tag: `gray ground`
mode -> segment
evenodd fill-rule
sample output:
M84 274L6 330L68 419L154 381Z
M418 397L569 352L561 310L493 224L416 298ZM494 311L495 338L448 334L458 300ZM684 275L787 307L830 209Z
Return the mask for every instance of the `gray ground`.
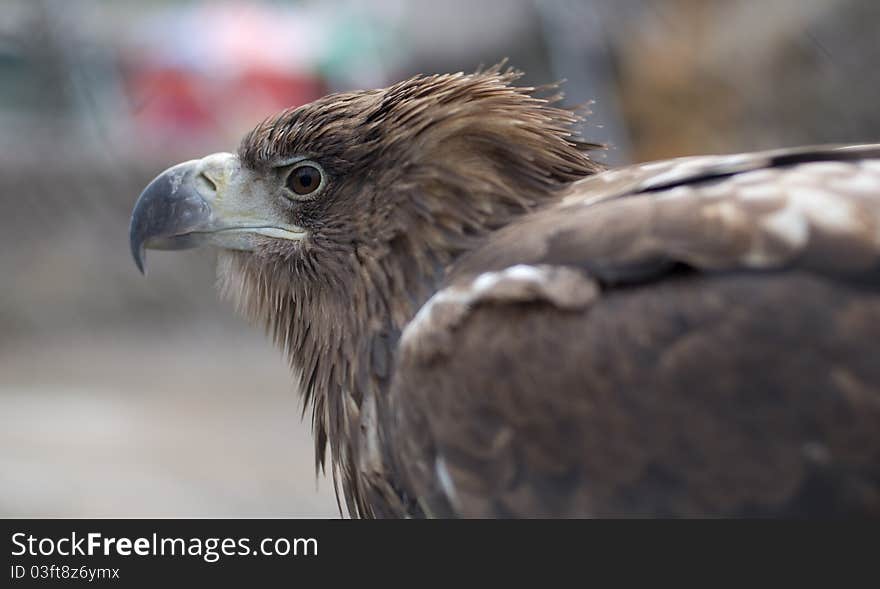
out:
M0 516L337 516L331 482L315 478L311 436L299 416L299 405L282 358L257 333L246 331L237 334L190 326L187 330L120 339L119 334L61 337L23 342L0 357Z

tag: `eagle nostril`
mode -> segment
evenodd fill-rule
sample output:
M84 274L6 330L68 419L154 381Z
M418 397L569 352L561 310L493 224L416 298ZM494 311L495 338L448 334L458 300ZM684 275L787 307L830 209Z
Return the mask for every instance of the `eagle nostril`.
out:
M209 175L202 171L197 175L196 182L198 183L200 191L204 190L212 193L216 193L218 189L218 185L216 181L212 179Z

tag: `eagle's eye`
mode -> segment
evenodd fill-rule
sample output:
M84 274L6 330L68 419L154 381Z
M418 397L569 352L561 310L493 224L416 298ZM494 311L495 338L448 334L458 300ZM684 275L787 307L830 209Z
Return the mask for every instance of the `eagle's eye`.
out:
M295 194L299 196L303 196L311 194L318 190L323 185L324 179L323 173L316 164L309 162L303 162L294 166L289 173L286 180L286 187Z

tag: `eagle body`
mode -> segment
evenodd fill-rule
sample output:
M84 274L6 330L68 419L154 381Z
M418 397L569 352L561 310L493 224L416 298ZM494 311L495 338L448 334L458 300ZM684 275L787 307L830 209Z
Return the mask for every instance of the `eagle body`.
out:
M698 156L605 171L570 134L578 115L515 85L516 74L495 68L485 72L413 78L386 89L335 95L270 118L245 137L237 154L218 154L170 168L147 187L135 206L131 228L133 254L141 266L144 249L216 245L221 288L287 352L314 426L319 468L328 462L349 515L374 517L831 516L880 513L880 256L880 146L830 146L724 156Z
M880 148L691 158L606 172L574 186L561 202L510 224L453 266L445 286L430 299L404 331L391 401L397 414L396 447L430 513L445 516L795 516L877 512L878 476L880 299L878 295L880 200Z

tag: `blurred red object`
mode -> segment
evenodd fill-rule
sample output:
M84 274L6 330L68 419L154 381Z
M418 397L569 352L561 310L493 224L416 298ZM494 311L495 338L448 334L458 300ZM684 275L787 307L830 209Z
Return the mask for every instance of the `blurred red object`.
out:
M265 117L287 107L298 106L316 99L326 92L326 84L318 73L326 22L296 6L276 7L238 2L197 4L185 7L173 7L158 11L154 18L138 29L125 51L125 81L132 106L133 123L144 150L160 152L164 156L208 148L231 149L241 135Z
M265 117L282 109L307 103L323 95L327 88L320 77L255 67L243 70L229 78L219 78L171 67L143 67L130 72L128 86L134 105L134 122L138 135L149 149L183 151L208 144L225 142L237 137Z
M135 100L135 118L142 132L159 135L202 133L213 125L214 118L209 107L204 98L203 81L186 72L175 69L156 68L140 70L134 73L130 82L131 93Z

